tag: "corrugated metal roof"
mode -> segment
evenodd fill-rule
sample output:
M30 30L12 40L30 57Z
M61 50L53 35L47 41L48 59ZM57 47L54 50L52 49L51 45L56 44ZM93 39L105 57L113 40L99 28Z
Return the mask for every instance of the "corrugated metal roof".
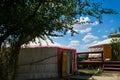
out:
M120 38L110 38L106 39L95 44L89 46L89 48L93 47L100 46L107 44L111 44L112 39L120 39Z

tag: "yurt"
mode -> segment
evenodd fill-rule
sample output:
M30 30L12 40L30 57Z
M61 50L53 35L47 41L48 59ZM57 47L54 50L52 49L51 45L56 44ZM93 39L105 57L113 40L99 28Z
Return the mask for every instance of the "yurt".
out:
M56 46L39 46L35 47L36 46L32 47L22 48L20 51L18 62L18 68L16 76L16 80L29 80L34 79L34 80L38 79L51 78L55 78L68 76L74 74L74 73L76 70L76 50L71 48L59 46L60 47Z

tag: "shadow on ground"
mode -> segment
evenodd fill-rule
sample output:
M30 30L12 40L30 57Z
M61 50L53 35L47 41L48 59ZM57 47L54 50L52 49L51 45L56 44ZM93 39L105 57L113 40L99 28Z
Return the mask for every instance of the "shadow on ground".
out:
M93 74L86 73L80 72L74 75L69 76L64 80L95 80L93 79L92 78Z
M47 79L43 78L45 79L28 79L31 80L95 80L93 79L92 78L92 74L80 72L79 73L69 76L61 78L48 78L50 79L46 78Z

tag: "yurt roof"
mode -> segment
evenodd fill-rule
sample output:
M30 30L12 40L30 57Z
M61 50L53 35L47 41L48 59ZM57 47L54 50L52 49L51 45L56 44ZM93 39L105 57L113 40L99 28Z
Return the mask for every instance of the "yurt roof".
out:
M119 39L117 38L109 38L107 39L106 39L95 44L90 45L89 48L100 46L108 44L111 44L112 39Z
M76 50L67 46L62 45L56 42L52 43L49 39L45 40L40 39L36 38L34 42L32 41L31 41L26 45L27 44L22 45L22 48L60 48L67 49Z

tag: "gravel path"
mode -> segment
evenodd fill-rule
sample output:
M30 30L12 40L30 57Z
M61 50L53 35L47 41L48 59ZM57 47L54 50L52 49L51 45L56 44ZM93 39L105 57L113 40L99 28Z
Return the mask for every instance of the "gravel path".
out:
M107 72L107 73L100 76L92 76L93 79L98 80L120 80L120 72Z
M91 76L93 77L89 80L120 80L120 76L111 76L113 77L106 76Z

